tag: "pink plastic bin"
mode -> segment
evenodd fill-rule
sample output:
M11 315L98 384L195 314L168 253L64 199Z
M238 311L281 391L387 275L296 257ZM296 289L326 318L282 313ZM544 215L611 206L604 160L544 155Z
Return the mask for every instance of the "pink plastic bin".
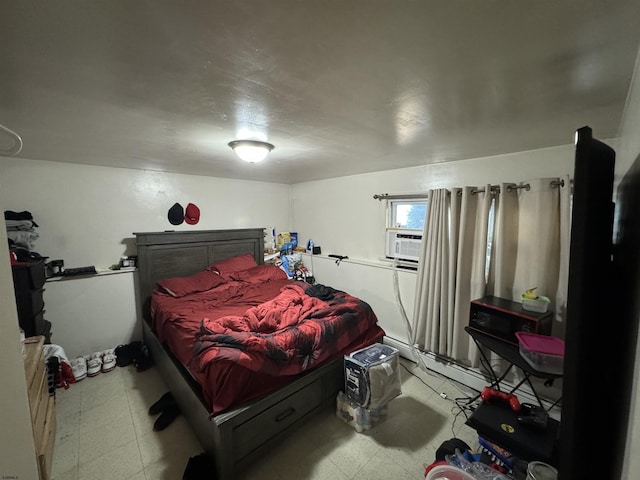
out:
M536 334L523 332L516 332L515 334L519 342L519 350L521 355L531 367L539 371L556 375L562 375L563 371L563 366L565 345L563 340L556 337Z

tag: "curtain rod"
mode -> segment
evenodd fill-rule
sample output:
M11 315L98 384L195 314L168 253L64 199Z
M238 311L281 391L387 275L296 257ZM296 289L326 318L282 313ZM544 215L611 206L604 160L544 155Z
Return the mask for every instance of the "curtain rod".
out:
M402 200L415 199L428 199L428 193L421 193L401 195L402 194L376 194L372 197L380 201L385 200L404 199ZM530 188L530 184L519 184L511 183L507 185L508 191L524 188L528 191ZM551 188L564 187L565 184L564 179L558 179L550 182ZM500 193L500 185L491 185L490 188L492 193ZM471 189L471 193L474 194L485 192L485 188Z
M391 195L386 193L384 194L376 194L372 197L380 201L384 200L403 199L428 199L428 193L408 194L403 195L399 194Z

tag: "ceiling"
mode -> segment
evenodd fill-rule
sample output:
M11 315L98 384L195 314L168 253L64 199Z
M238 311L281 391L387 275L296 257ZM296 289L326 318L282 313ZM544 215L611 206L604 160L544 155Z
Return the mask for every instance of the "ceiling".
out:
M282 183L294 183L569 144L575 129L588 124L599 139L617 136L640 42L640 1L394 0L305 1L297 0L69 0L63 1L4 1L0 18L0 123L22 136L21 158L131 168ZM237 159L227 144L234 139L263 139L276 146L265 162L249 165ZM12 150L12 138L0 133L0 151Z

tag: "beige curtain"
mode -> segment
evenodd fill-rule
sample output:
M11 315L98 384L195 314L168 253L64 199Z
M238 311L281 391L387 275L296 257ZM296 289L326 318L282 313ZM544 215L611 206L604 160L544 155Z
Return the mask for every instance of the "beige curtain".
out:
M552 298L551 308L562 307L565 300L570 230L569 214L570 204L569 181L568 177L564 179L565 187L560 188L557 178L536 179L518 184L500 184L499 195L493 196L489 185L483 188L471 187L430 190L416 290L414 315L412 320L413 342L421 349L452 359L457 362L475 367L479 365L478 351L463 328L468 324L470 301L485 295L491 295L519 301L521 293L528 288L537 287L536 293ZM492 199L494 203L494 231L489 232ZM488 238L492 234L489 263Z
M570 177L567 175L561 178L559 183L560 205L559 219L560 225L560 232L558 286L555 295L554 309L555 319L554 326L552 334L559 337L564 338L566 322L566 314L569 266L569 257L570 247L572 191Z
M448 190L444 189L428 191L428 205L422 244L421 261L418 266L413 326L412 330L414 335L412 340L420 349L443 354L446 350L449 315L449 304L454 300L448 296L449 275L453 273L449 269L449 216L450 198Z
M484 295L485 285L485 270L487 250L487 226L491 203L491 189L489 185L481 189L474 187L455 188L450 191L443 189L430 191L421 257L416 288L416 304L413 320L414 343L421 348L458 361L465 364L471 364L471 358L477 358L477 350L464 329L468 322L470 301Z
M552 300L551 309L555 307L554 301L560 284L561 246L561 237L569 237L570 226L561 222L561 217L569 214L561 212L562 208L568 208L568 205L561 205L559 188L557 178L542 178L522 183L529 188L517 188L512 184L501 184L499 199L496 205L496 222L493 240L496 251L492 252L490 273L487 292L498 297L519 301L521 295L526 289L536 287L536 294L549 296ZM561 235L560 231L561 225L566 231Z

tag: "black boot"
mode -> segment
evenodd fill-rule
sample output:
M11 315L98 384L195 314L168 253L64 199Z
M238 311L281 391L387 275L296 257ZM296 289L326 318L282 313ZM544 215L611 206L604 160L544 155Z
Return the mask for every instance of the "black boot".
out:
M149 415L156 415L160 413L170 406L177 406L175 399L170 391L162 395L162 397L151 406L148 411Z
M154 431L159 431L163 430L172 423L175 418L179 415L180 411L177 405L168 405L162 412L155 422L153 428Z

